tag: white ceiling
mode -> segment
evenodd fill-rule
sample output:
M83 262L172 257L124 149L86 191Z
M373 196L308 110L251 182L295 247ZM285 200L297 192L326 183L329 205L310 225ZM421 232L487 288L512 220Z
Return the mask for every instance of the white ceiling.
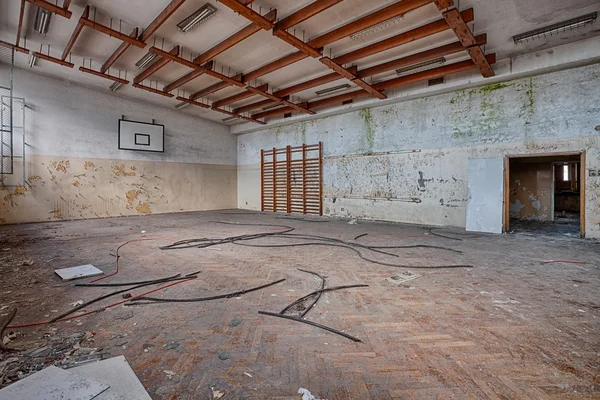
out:
M600 2L596 0L455 0L462 10L473 6L475 13L474 33L488 33L487 53L496 52L499 59L530 52L583 39L600 33L598 24L557 36L536 40L528 44L515 45L512 40L513 35L595 11L600 11ZM112 27L128 34L136 26L143 30L166 5L170 0L73 0L70 9L74 13L70 20L53 14L48 35L44 37L34 34L35 7L26 2L23 35L27 36L27 48L38 51L43 43L45 53L48 44L52 56L59 58L85 6L89 5L97 9L95 20L108 26L112 17ZM248 21L215 0L187 0L155 34L148 42L169 51L174 44L183 45L183 57L189 58L205 51L247 25ZM73 70L40 59L33 71L107 91L111 82L79 71L83 58L92 59L92 67L97 70L121 42L85 27L72 51ZM230 75L240 72L246 73L297 50L265 30L260 32L215 57L216 69ZM346 0L294 27L297 36L309 40L399 0ZM345 38L324 49L326 54L340 55L441 18L440 12L431 4L407 14L389 27L356 40ZM259 78L257 84L268 83L273 90L285 87L332 72L315 59L309 58ZM454 34L450 30L360 60L357 64L362 68L456 41ZM0 40L15 43L20 0L2 0L0 4ZM214 17L187 34L178 31L175 25L208 1L219 10ZM314 0L256 0L252 6L263 13L276 6L279 20L310 3ZM110 70L113 75L127 71L127 79L132 80L140 71L134 65L148 50L131 46ZM120 89L115 94L172 108L178 101L128 86ZM152 85L161 88L191 70L171 62L151 77ZM215 78L204 75L181 87L181 93L187 95L218 82ZM184 112L220 122L226 115L190 105ZM296 101L314 99L316 90L348 83L341 80L317 88L313 88L293 95ZM215 101L240 92L240 88L230 87L207 97L204 101ZM28 69L28 56L16 52L16 65ZM256 96L235 104L235 107L259 101L265 98ZM449 62L467 58L466 52L449 57ZM379 81L386 75L373 77Z

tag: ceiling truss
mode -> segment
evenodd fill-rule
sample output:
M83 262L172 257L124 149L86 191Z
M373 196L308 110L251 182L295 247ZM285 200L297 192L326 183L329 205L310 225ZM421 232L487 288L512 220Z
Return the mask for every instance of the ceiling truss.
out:
M495 76L491 65L495 63L495 54L485 55L482 47L488 42L485 34L475 36L467 24L475 20L473 8L459 11L452 0L401 0L307 41L290 32L291 28L343 2L343 0L315 0L306 6L277 21L277 10L273 9L262 15L249 6L254 0L217 0L250 22L247 26L190 60L182 58L180 45L175 44L169 52L153 46L148 50L159 58L133 79L133 87L200 107L259 124L265 124L264 118L295 112L314 115L316 109L370 96L382 99L387 99L385 90L476 68L483 77ZM90 5L86 6L60 58L39 52L32 53L37 57L70 68L74 66L68 58L83 28L87 27L116 39L121 42L98 71L82 66L79 71L128 85L128 80L110 75L110 69L132 45L143 49L152 36L186 0L171 0L145 29L134 28L129 35L90 19ZM215 57L262 30L270 31L272 35L294 47L297 51L246 73L220 73L215 70ZM335 57L324 56L323 49L339 40L433 3L441 13L440 19ZM310 57L314 58L332 72L282 89L271 91L268 83L259 83L256 79ZM459 41L365 68L350 64L368 57L447 30L452 30ZM471 59L375 83L371 79L376 75L458 53L465 50ZM360 89L317 100L294 102L289 96L300 92L342 79L348 80ZM43 0L21 0L16 43L12 46L17 52L30 53L20 43L24 11L26 2L66 18L71 18L70 0L64 0L62 6ZM159 70L172 62L187 67L190 72L161 88L143 83ZM203 75L215 78L218 82L188 96L173 95L172 91ZM238 87L243 91L208 104L204 98L231 86ZM253 97L262 97L263 100L238 107L234 104ZM264 109L251 115L252 110Z

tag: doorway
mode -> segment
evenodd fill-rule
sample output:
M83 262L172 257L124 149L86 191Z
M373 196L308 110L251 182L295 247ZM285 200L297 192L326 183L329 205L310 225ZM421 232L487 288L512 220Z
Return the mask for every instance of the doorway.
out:
M507 156L505 160L505 203L504 232L522 232L536 234L585 237L585 194L584 189L585 153L558 153L554 154Z

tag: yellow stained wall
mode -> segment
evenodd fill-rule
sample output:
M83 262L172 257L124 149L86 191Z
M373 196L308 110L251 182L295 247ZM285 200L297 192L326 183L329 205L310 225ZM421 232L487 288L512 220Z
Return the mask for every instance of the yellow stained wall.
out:
M224 165L86 158L42 156L28 156L26 175L28 185L0 189L0 222L4 224L151 214L233 208L237 208L237 166Z

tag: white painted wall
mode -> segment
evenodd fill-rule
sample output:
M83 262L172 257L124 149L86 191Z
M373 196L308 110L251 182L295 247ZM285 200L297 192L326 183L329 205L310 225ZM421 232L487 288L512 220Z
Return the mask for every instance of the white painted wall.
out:
M166 162L177 162L231 165L236 165L236 139L229 134L229 128L221 124L195 117L175 110L123 98L110 92L91 89L73 83L52 78L21 69L15 69L14 93L16 97L24 97L27 103L32 109L27 112L26 119L27 140L30 145L28 152L34 155L68 156L131 160L150 160ZM118 121L123 114L128 119L149 122L153 119L158 123L165 125L165 154L118 150Z
M25 129L26 135L26 174L23 182L21 159L15 159L15 174L3 176L6 187L0 186L0 223L14 223L118 216L234 208L237 201L237 161L236 138L229 134L229 127L164 107L142 103L120 97L106 90L102 91L32 73L27 70L15 69L14 97L24 97L27 104ZM126 119L148 122L153 120L165 126L165 153L154 153L118 149L118 121L124 115Z
M587 151L587 169L600 169L600 63L552 73L388 105L260 131L238 136L238 207L256 209L260 206L260 149L323 142L325 213L334 216L371 218L414 223L466 227L467 165L469 159L500 157L509 154L540 153L570 151ZM586 177L586 228L588 237L600 237L600 177Z

